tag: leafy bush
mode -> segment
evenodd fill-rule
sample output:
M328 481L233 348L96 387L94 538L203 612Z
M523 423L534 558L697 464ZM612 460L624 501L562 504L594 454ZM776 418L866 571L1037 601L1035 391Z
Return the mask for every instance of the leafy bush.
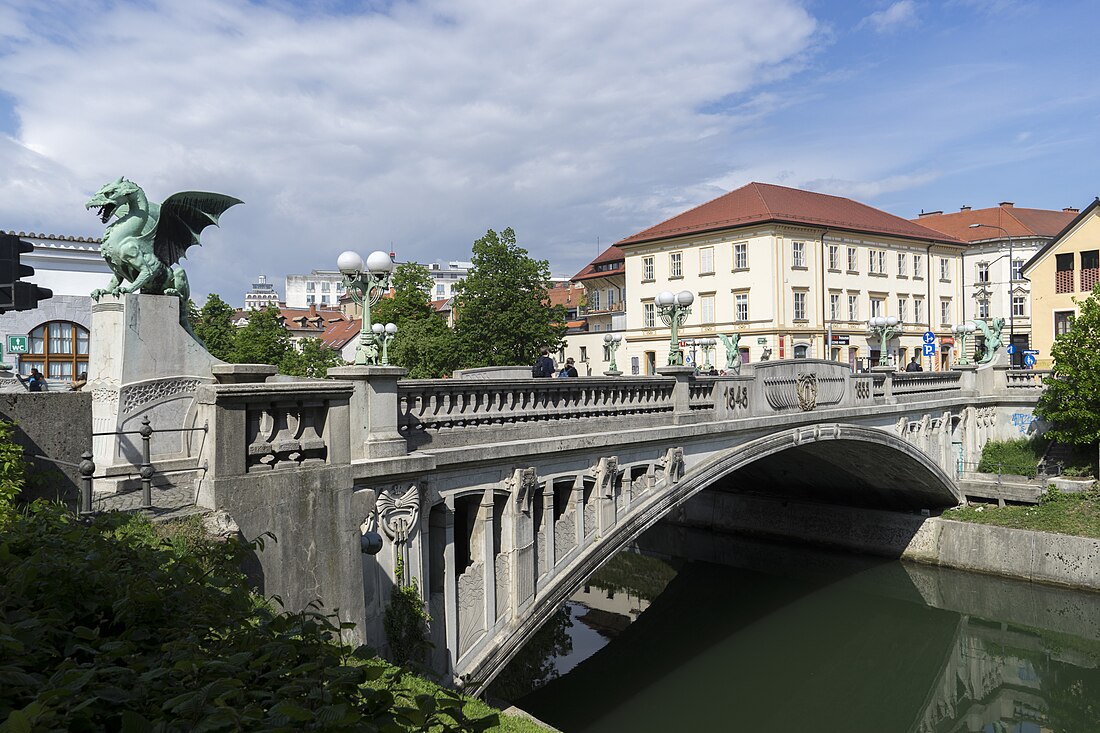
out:
M464 710L467 702L453 693L415 694L402 682L402 672L368 661L369 652L340 643L341 624L313 609L302 613L278 612L248 590L238 565L243 545L206 541L195 523L164 529L134 515L107 514L88 521L76 518L62 507L37 502L20 513L6 507L0 545L0 718L0 731L77 730L159 731L390 730L481 731L497 723L495 714L472 720Z
M10 509L16 497L22 489L26 476L26 463L22 448L13 442L12 436L14 424L10 422L0 421L0 513Z
M984 446L977 470L982 473L1001 473L1034 477L1037 472L1038 463L1042 458L1049 441L1040 437L1009 441L990 441Z
M423 663L426 652L432 646L427 637L430 618L425 609L414 577L408 586L403 583L404 569L399 559L395 569L397 583L392 592L390 602L384 615L383 624L390 650L390 660L399 665Z

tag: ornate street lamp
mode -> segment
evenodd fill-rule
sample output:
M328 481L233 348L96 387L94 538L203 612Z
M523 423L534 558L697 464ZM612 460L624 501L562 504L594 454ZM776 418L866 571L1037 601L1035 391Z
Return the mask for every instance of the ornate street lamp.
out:
M701 371L708 372L713 368L711 361L713 350L717 342L715 338L707 338L699 341L704 359L704 364Z
M887 342L902 331L902 323L894 316L885 317L881 316L872 317L868 322L868 330L873 336L877 336L880 340L880 355L878 365L880 367L889 367L889 362L887 348Z
M604 341L609 351L609 372L618 372L615 355L622 341L622 336L619 334L605 334Z
M969 224L969 228L990 228L999 230L1004 236L1008 243L1009 273L1007 280L1008 299L1007 306L1008 310L1009 336L1009 344L1014 347L1014 311L1013 302L1014 264L1013 241L1007 230L1003 227L996 225L980 223ZM1017 358L1014 353L1011 358L1014 367L1017 363Z
M952 327L952 330L956 335L960 343L959 352L959 356L957 360L957 364L962 365L969 365L971 362L967 355L966 346L966 340L969 334L977 330L976 324L972 321L968 321L962 324L957 324Z
M389 365L388 352L389 345L395 337L397 330L397 326L393 323L388 323L384 326L379 323L374 323L371 328L373 332L374 344L376 348L380 348L381 352L381 365L385 366Z
M690 314L694 297L692 293L686 290L675 294L668 291L662 291L655 297L655 303L660 317L663 323L670 327L670 339L668 359L668 366L682 366L684 362L683 355L678 344L679 329Z
M346 290L356 304L362 307L362 326L356 351L355 366L379 364L379 353L378 344L371 334L370 308L378 303L389 288L389 281L394 265L390 255L382 251L371 252L365 263L357 253L345 250L339 257L337 263L339 271L342 273ZM383 356L382 364L388 364L388 360Z

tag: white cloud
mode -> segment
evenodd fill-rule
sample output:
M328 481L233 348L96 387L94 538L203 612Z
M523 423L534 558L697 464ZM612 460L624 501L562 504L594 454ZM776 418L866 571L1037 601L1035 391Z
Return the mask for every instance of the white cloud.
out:
M858 24L857 28L869 27L877 33L891 33L904 28L913 26L918 23L916 3L912 0L899 0L887 8L873 13L866 17Z
M156 201L178 190L213 190L237 196L247 203L230 211L186 263L197 292L216 291L234 303L260 271L273 277L332 266L339 251L394 246L400 259L462 259L485 229L512 226L531 253L550 259L555 271L571 274L590 258L597 235L606 244L660 220L694 186L726 169L723 152L732 131L784 102L759 93L760 84L794 73L813 47L817 23L794 0L692 0L675 4L569 0L552 3L396 2L384 13L329 15L290 13L244 1L115 3L101 8L73 0L19 13L0 40L0 92L14 98L20 127L16 139L0 140L0 163L8 173L0 186L0 227L88 235L99 234L98 221L83 209L83 201L104 182L120 175L131 177ZM738 111L704 112L710 104L743 97L750 100Z

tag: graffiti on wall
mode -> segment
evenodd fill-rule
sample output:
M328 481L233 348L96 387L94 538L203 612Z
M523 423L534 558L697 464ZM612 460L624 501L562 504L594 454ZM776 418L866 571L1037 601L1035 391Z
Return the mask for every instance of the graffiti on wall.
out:
M1017 428L1022 435L1026 435L1028 432L1033 422L1037 419L1034 415L1026 413L1014 413L1011 417L1012 424L1017 427Z

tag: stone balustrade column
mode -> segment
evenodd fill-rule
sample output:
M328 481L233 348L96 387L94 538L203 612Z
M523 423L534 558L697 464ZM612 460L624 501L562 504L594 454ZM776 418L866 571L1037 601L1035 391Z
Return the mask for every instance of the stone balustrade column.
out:
M657 373L662 376L673 376L676 380L673 392L673 424L680 424L688 420L690 413L690 384L694 377L694 367L688 366L666 366L657 368Z
M355 388L351 402L351 450L352 460L387 458L406 455L408 451L406 439L399 432L398 380L408 374L405 368L386 366L343 366L329 369L327 374L331 378L353 382Z
M893 376L895 371L893 366L876 366L871 368L872 373L884 376L883 391L886 403L894 403L893 392Z
M495 509L493 488L485 489L479 509L479 519L482 523L483 529L481 538L484 561L485 621L485 629L491 629L496 622L498 615L496 596L496 556L494 542L494 519Z

